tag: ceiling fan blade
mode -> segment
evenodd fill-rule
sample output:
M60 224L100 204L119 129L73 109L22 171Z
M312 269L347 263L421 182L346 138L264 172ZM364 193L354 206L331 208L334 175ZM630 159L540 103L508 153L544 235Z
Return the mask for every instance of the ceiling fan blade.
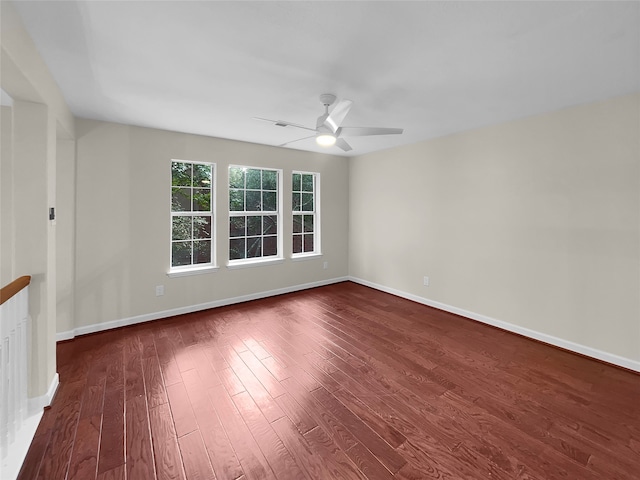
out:
M336 133L341 124L346 116L348 114L353 102L350 100L342 100L334 107L332 111L329 115L324 122L324 125L330 129L332 133Z
M344 151L348 151L352 150L352 148L344 139L340 138L339 137L336 141L335 145L342 149Z
M298 124L297 124L290 122L280 120L276 120L268 119L257 117L251 117L255 120L263 121L271 123L277 126L284 127L290 126L292 127L304 129L316 132L316 129L315 129Z
M367 127L342 127L338 134L345 137L352 136L361 136L380 135L399 134L403 134L403 129L399 128L389 128Z
M316 136L315 134L310 136L301 138L287 142L284 143L277 146L282 147L288 145L292 143L315 137Z

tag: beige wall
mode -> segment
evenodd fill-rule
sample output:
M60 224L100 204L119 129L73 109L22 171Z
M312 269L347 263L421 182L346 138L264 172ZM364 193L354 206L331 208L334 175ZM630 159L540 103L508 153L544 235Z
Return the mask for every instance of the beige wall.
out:
M56 319L56 332L73 330L74 322L75 255L75 141L58 138L56 148L56 251L55 255L56 267L57 294Z
M0 286L4 286L15 279L13 261L13 179L12 126L12 110L10 106L1 106L0 111L1 115L0 120L0 217L2 221L0 224Z
M310 283L348 276L348 192L348 164L345 158L172 132L78 119L76 124L77 146L77 163L75 328L265 292ZM281 168L284 175L284 263L231 270L227 268L227 169L229 164ZM170 205L170 159L215 162L217 170L217 255L219 270L212 273L169 279ZM319 172L321 176L322 216L322 257L304 261L290 261L291 210L290 177L293 169ZM165 285L165 296L155 297L156 285ZM323 269L323 262L328 262L329 268Z
M28 392L32 398L50 394L57 382L56 371L55 335L56 331L56 274L55 267L56 227L48 218L48 208L55 205L56 126L54 116L45 104L15 100L12 107L12 157L12 221L10 225L12 240L12 257L13 274L15 278L25 275L31 275L29 290L29 312L31 319L30 383ZM50 398L41 398L46 403ZM39 400L34 408L39 409Z
M49 402L57 384L55 349L56 317L56 227L48 221L47 209L56 205L56 145L59 138L73 138L74 121L60 90L32 42L11 2L1 1L0 6L0 87L14 100L10 122L3 122L2 131L3 148L1 152L2 196L3 204L1 210L2 235L0 249L3 283L21 275L32 275L30 288L31 344L29 393L32 399L29 410L37 411ZM3 112L3 121L9 114ZM5 143L8 134L11 140Z
M350 276L537 332L639 362L640 356L640 95L635 94L468 132L355 158L350 162L349 205ZM423 286L424 275L430 276L430 287Z

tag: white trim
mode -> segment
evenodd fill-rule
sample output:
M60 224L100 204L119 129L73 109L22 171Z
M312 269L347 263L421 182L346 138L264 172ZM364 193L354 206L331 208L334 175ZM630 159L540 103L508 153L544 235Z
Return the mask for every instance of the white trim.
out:
M0 478L5 479L16 479L19 473L30 446L35 436L36 431L43 413L41 410L40 413L29 417L22 422L22 427L17 433L14 441L10 444L7 456L2 462L0 466Z
M256 257L251 259L243 259L230 261L227 265L227 269L236 269L270 265L283 263L285 258L279 257Z
M251 294L182 307L107 322L80 327L69 331L56 333L56 341L62 341L71 339L76 336L88 334L150 321L194 312L224 306L240 303L313 288L341 282L348 281L350 277L338 277L336 278L319 281Z
M230 164L227 169L227 207L229 222L232 217L269 216L277 216L277 230L276 232L277 244L276 258L283 260L283 210L284 170L276 168L247 166ZM272 171L277 173L277 189L275 190L277 197L276 211L262 210L246 210L247 206L245 203L244 211L230 210L230 194L232 190L241 190L245 192L245 202L246 202L246 191L272 192L272 190L263 190L261 185L260 189L247 189L246 172L248 170ZM244 185L242 189L230 186L229 172L232 168L241 169L245 172ZM228 260L227 268L244 268L244 263L251 264L255 261L257 263L262 257L271 260L273 256L260 257L255 257L232 260ZM247 253L246 246L246 242L249 237L245 227L245 235L227 238L228 254L230 254L230 244L231 240L245 238L245 256ZM272 235L267 235L263 234L255 236L263 239Z
M28 398L28 407L29 417L23 420L22 427L17 433L14 442L10 444L8 454L0 466L0 478L5 479L10 479L17 478L29 448L32 442L43 414L43 409L51 404L59 383L59 378L58 373L55 373L48 390L43 396Z
M197 267L187 269L179 270L171 270L167 272L167 276L172 278L177 277L196 275L211 273L218 271L220 267L216 266L208 266L202 267L197 268Z
M297 256L301 257L315 255L322 255L321 228L322 219L321 214L321 173L315 172L293 170L291 173L291 181L293 182L293 174L306 175L312 175L314 184L313 195L314 211L292 210L291 220L297 215L312 215L314 224L313 234L314 236L314 248L312 252L305 252L292 254L292 260ZM303 236L305 231L295 233L291 232L291 241L294 235L299 235ZM294 193L294 189L292 184L290 193ZM302 230L304 230L304 221L302 224ZM301 239L304 247L304 238ZM305 193L301 189L299 193Z
M56 333L56 342L60 342L69 340L73 339L76 335L75 334L75 330L69 330L62 332Z
M349 280L353 282L404 298L448 312L452 313L486 324L558 347L634 371L640 372L640 361L635 360L620 356L543 333L480 314L398 290L355 277L350 276Z
M169 208L170 217L169 232L169 262L172 263L173 259L173 241L172 237L173 229L173 220L174 216L186 216L190 217L211 215L211 262L200 268L198 264L192 264L187 267L194 267L193 270L200 270L206 268L217 268L217 205L216 201L217 193L217 164L214 162L177 159L171 159L170 172L170 183ZM207 211L193 211L173 212L172 205L173 184L172 183L172 172L173 162L203 165L210 166L212 175L210 187L211 192L210 199L210 209ZM177 270L170 269L167 275L171 277L175 277L206 273L210 271L199 271L194 273L188 268L183 269L190 272L185 274L179 269L182 267L175 267ZM190 187L182 186L177 186L180 188L197 188L192 185ZM196 240L192 237L190 241Z
M320 258L324 255L320 252L318 253L310 253L292 254L291 259L293 261L300 261L316 259Z
M35 414L39 412L42 413L43 408L50 406L56 393L57 389L59 385L59 374L55 373L50 384L49 388L45 394L41 396L37 397L33 397L28 399L29 404L28 407L29 414L31 415Z

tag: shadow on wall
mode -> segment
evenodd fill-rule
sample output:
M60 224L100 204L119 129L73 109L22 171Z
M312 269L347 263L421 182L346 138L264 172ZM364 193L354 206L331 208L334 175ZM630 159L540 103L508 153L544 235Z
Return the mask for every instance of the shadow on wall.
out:
M90 272L83 275L77 273L75 285L75 300L76 308L73 328L77 328L81 325L90 325L123 318L129 310L130 290L129 251L122 248L117 254L99 266L91 268ZM77 321L82 318L82 322Z

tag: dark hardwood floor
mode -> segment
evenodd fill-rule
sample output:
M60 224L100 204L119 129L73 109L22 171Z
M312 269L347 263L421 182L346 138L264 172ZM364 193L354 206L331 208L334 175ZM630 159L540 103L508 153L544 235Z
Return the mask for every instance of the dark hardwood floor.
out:
M581 357L447 313L351 283L339 284L81 337L58 345L60 386L52 406L45 413L20 474L20 479L144 480L151 479L436 479L605 480L640 479L640 375Z

